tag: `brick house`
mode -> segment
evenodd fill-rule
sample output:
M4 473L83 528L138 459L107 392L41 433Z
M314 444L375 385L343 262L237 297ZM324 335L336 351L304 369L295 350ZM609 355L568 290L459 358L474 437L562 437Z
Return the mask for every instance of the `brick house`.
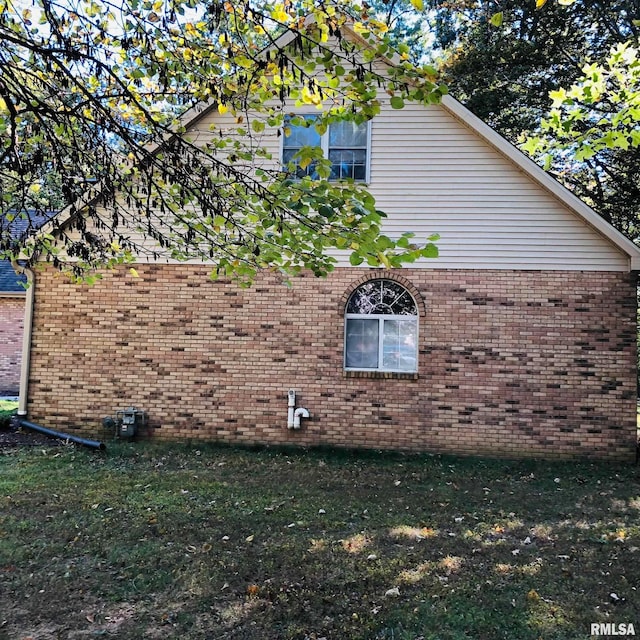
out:
M9 261L0 261L0 396L13 396L18 394L22 348L25 289Z
M145 437L281 445L357 447L507 456L594 457L633 461L636 448L636 271L640 266L640 250L451 97L431 106L411 105L394 111L383 93L381 114L353 132L348 143L354 177L364 179L388 219L384 230L391 235L413 230L419 239L438 232L440 257L395 270L350 267L347 255L338 255L339 267L324 280L303 273L288 286L272 274L262 274L249 290L208 278L210 264L139 263L135 279L126 269L110 271L93 287L70 284L49 268L36 273L28 387L22 390L21 411L36 423L102 438L101 418L127 406L137 406L149 415ZM209 124L234 127L214 108L201 111L187 125L191 134L209 135ZM267 129L263 139L277 161L288 152L289 144ZM289 407L288 390L295 390L295 404Z

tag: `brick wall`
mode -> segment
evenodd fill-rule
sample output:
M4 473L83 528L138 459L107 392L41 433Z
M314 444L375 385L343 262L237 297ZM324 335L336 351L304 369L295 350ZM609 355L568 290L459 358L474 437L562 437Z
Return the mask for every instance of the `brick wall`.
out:
M0 395L17 395L19 388L20 368L23 333L24 301L24 296L12 297L6 297L0 296Z
M324 281L305 274L287 287L273 275L263 275L250 290L207 279L207 268L182 265L138 266L139 279L124 271L109 273L93 287L71 285L47 270L38 276L29 403L30 419L48 426L102 438L101 418L131 404L149 412L151 437L213 440L229 442L370 447L513 456L590 456L633 461L635 454L636 426L635 325L635 286L629 274L594 272L487 271L406 269L385 273L354 268L339 269ZM416 296L421 307L418 379L365 377L343 372L344 304L349 292L366 276L400 279ZM287 389L297 389L299 403L312 413L299 432L287 431Z

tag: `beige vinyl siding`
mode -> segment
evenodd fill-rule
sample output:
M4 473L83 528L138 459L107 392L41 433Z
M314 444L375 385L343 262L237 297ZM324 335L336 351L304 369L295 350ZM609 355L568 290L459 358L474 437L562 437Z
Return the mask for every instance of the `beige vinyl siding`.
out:
M387 107L372 123L371 189L379 207L389 215L384 229L392 237L408 230L415 232L418 241L433 233L440 233L439 259L424 261L423 265L435 268L469 268L612 270L628 270L628 257L491 146L457 120L441 106L424 107L409 105L398 112Z
M414 232L418 243L438 232L440 256L436 259L423 260L416 264L427 268L528 269L628 271L630 267L629 256L479 135L452 115L441 105L425 106L410 104L400 111L388 107L388 96L381 93L382 113L371 122L370 189L376 199L378 207L388 215L383 231L394 238L406 231ZM203 115L189 131L189 137L200 144L214 136L231 135L238 126L250 131L250 121L237 125L229 114L222 116L214 109ZM258 135L253 134L256 146L263 144L271 154L271 159L259 159L258 165L265 168L279 168L282 140L269 128ZM348 266L348 253L335 251L339 266ZM298 109L291 107L291 113L318 113L311 107Z
M392 237L411 230L419 241L434 233L440 234L438 259L423 260L418 264L429 268L538 269L599 270L625 271L629 269L629 257L478 135L455 118L441 104L428 107L412 104L401 110L391 109L383 96L383 112L372 121L370 188L380 209L388 215L383 229ZM265 133L259 141L269 149L276 165L280 157L280 138ZM199 128L207 129L212 122L220 123L218 114L214 112L199 123ZM335 251L340 265L348 265L348 253ZM293 110L297 113L315 113L312 108Z

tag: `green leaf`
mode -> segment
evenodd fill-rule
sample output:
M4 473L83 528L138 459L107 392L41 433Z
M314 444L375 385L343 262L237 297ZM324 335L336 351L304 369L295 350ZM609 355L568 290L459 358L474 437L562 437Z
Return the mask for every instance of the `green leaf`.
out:
M421 255L426 258L437 258L439 254L438 247L434 244L430 243L425 246L421 252Z
M404 108L405 104L404 99L400 96L395 96L390 99L390 104L393 109L400 109Z
M493 14L489 21L491 25L495 27L499 27L502 26L503 22L503 12L499 12L494 14Z
M349 259L351 265L354 266L358 266L363 263L364 259L360 254L353 252L355 253L352 253Z
M330 219L334 217L335 213L334 209L332 207L325 205L321 205L318 210L318 211L322 216L327 218Z

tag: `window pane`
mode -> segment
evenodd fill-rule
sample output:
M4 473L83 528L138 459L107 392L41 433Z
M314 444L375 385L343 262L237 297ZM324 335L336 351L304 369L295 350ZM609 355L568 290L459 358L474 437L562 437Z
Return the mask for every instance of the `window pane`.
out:
M393 281L380 279L367 282L362 285L351 295L346 309L347 313L358 314L418 315L415 301L405 288Z
M415 319L384 319L383 324L383 369L387 369L401 371L416 371L417 337L417 323Z
M331 179L351 179L363 182L366 178L366 150L355 150L342 149L338 150L330 150L328 159L332 162Z
M366 148L367 144L367 123L363 123L359 125L352 122L338 122L330 125L329 132L329 148L339 147L354 148Z
M295 158L295 154L297 153L298 149L283 149L283 164L287 165L288 163L293 162L297 167L295 174L297 178L301 178L305 176L317 177L315 172L316 170L316 162L311 163L304 169L300 168L297 158Z
M294 148L298 149L304 146L311 146L313 147L320 146L321 142L321 137L313 125L308 127L300 126L289 126L290 134L284 138L284 148Z
M345 349L345 366L348 368L378 368L379 334L379 321L374 319L369 320L365 319L347 319Z

